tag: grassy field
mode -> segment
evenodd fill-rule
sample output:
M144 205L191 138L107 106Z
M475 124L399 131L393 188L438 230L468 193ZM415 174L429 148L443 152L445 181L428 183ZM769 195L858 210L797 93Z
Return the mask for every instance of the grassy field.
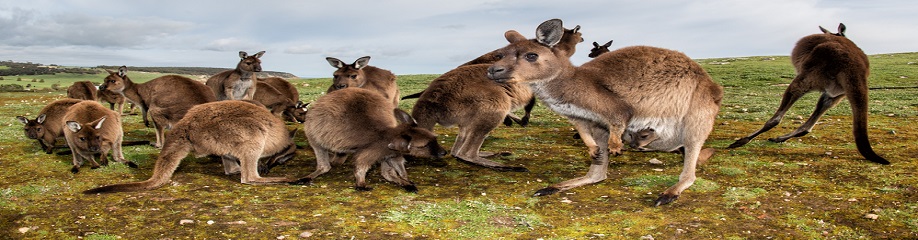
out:
M158 151L150 146L125 147L125 157L141 166L137 170L116 163L97 169L84 168L78 175L70 174L71 155L45 155L34 140L26 139L14 115L35 115L44 104L64 97L64 92L1 93L0 106L0 152L0 238L51 239L165 239L184 238L207 239L390 239L394 238L441 239L638 239L649 235L655 239L791 239L918 238L918 143L918 98L918 89L897 87L918 87L918 53L871 55L870 136L875 150L893 163L887 166L867 162L857 153L851 135L850 109L846 101L828 112L810 135L778 144L764 140L792 131L811 113L819 94L811 94L800 100L779 126L739 149L723 149L736 139L756 130L771 116L794 72L786 56L698 60L726 90L721 111L707 145L719 150L697 173L699 179L672 204L653 208L657 195L676 181L682 166L680 154L629 152L612 159L608 180L546 197L531 197L535 190L585 173L589 160L582 143L570 136L574 133L567 120L538 105L530 127L500 127L492 132L482 149L515 153L497 160L530 169L528 173L498 172L447 159L449 167L432 167L419 162L409 163L409 176L421 190L414 195L384 181L374 169L367 177L374 191L353 191L353 167L340 165L307 186L253 186L240 184L237 176L224 176L221 164L206 158L186 158L169 185L154 191L86 196L79 192L100 185L148 179ZM305 140L298 136L298 145L306 147L292 160L269 175L298 177L313 172L315 159ZM306 102L322 95L331 79L292 79ZM126 140L154 140L153 129L144 128L137 114L123 118ZM405 75L398 79L403 96L422 90L437 75ZM452 146L457 130L437 128L444 146ZM400 103L402 109L411 110L413 99ZM133 79L141 79L139 73L129 73ZM648 163L656 157L663 165ZM85 80L101 81L100 75Z

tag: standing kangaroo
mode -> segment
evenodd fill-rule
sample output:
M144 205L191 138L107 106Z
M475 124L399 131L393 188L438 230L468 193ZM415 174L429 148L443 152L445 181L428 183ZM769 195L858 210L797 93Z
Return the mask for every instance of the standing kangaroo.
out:
M250 56L244 51L239 51L239 57L241 58L235 69L224 71L212 76L206 81L206 85L211 88L218 100L252 100L254 96L256 88L256 72L261 72L262 70L260 57L266 52L262 51Z
M26 136L31 139L36 139L46 154L51 154L58 137L64 137L64 116L71 106L84 100L67 98L65 99L57 100L47 105L40 110L36 119L32 120L22 116L15 117L25 125L24 130Z
M108 71L109 75L104 79L104 83L100 86L100 90L110 90L121 94L141 108L144 124L149 127L148 113L152 119L156 134L156 141L153 145L157 148L162 148L165 129L169 129L184 116L189 109L196 105L216 101L212 91L204 84L186 77L175 75L168 75L159 77L144 83L134 83L127 75L127 67L121 66L118 72Z
M92 82L88 81L79 81L73 83L67 90L67 97L76 99L96 101L98 99L97 90L96 86Z
M405 112L390 105L389 100L371 90L358 88L346 88L324 95L311 104L304 125L304 132L315 153L317 164L316 170L304 178L297 181L300 185L309 183L318 176L329 171L332 164L339 165L344 162L348 154L352 154L355 167L356 190L370 190L366 182L366 172L378 162L380 171L383 177L410 192L417 192L417 187L408 179L405 163L404 155L439 158L447 154L438 143L435 134L427 129L418 127L417 123Z
M110 151L113 160L124 163L133 168L138 167L134 163L125 159L122 152L122 145L123 134L120 114L106 108L96 101L82 101L71 106L63 117L64 125L66 129L63 132L68 145L71 149L73 157L73 166L71 170L72 173L78 173L81 165L87 160L92 164L92 169L99 168L99 163L94 160L94 154L100 154L103 165L107 165L107 161L105 155Z
M567 54L555 48L563 32L561 20L553 19L540 24L536 30L536 42L530 41L516 31L508 31L505 35L510 44L498 51L505 57L488 68L488 77L497 82L527 82L541 101L554 111L587 128L599 146L589 151L592 161L588 172L585 176L565 181L537 191L534 196L547 195L601 181L607 178L610 153L619 155L623 145L621 137L625 132L652 128L660 138L646 147L661 150L685 146L684 166L678 182L662 193L656 201L656 205L667 204L676 199L682 191L691 186L696 178L695 170L699 153L713 126L723 94L722 88L714 82L701 66L682 53L666 49L644 46L627 47L604 54L578 67L573 66Z
M122 94L114 92L109 89L105 89L107 90L102 90L96 91L100 101L104 101L109 103L109 109L114 110L117 104L117 113L124 115L123 110L124 110L125 98ZM130 109L132 114L134 113L133 111L135 104L131 103Z
M867 81L869 74L869 62L864 52L845 36L844 32L846 28L844 24L839 24L837 33L832 33L820 26L821 34L815 34L804 37L798 41L792 52L791 58L798 75L791 82L784 94L777 110L761 129L734 142L727 148L736 148L744 145L754 138L778 125L789 108L801 97L810 91L820 91L822 94L813 113L805 123L792 132L769 140L773 142L783 142L791 138L804 136L810 132L816 123L825 112L839 103L842 99L847 98L851 106L853 118L853 132L855 143L860 154L870 161L882 164L891 163L874 152L870 144L867 131L868 109L868 90Z
M346 64L337 58L327 57L326 59L331 66L337 69L333 74L333 83L326 92L328 93L349 87L353 87L369 89L377 92L382 95L393 104L394 108L398 106L399 96L400 92L396 82L396 76L390 71L372 66L368 66L369 56L358 58L353 64Z
M152 176L145 181L104 186L84 191L85 194L150 190L158 188L166 184L180 165L182 159L192 152L197 156L215 155L222 156L225 165L239 163L241 172L241 182L245 184L272 184L289 182L293 179L278 177L261 177L258 172L258 158L274 158L280 155L292 156L295 152L295 146L287 131L283 121L273 116L263 107L243 101L219 101L195 106L181 119L167 135L165 144L154 166Z

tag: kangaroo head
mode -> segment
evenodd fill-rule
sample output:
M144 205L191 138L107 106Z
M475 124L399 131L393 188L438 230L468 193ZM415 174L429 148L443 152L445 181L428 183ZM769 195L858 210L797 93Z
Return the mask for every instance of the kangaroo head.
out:
M436 134L429 130L419 127L416 122L408 113L396 108L394 111L397 119L400 123L397 128L398 130L396 135L392 137L387 147L392 150L396 151L400 153L418 157L431 158L439 159L443 157L448 153L439 145Z
M237 65L236 69L247 72L261 72L262 70L260 58L266 51L261 51L255 54L250 56L244 51L240 51L239 56L241 59Z
M34 120L30 120L25 117L21 116L16 116L17 120L24 124L24 131L26 136L31 139L37 139L44 134L44 129L42 124L46 118L46 114L41 114Z
M293 109L286 113L291 118L295 121L299 123L303 123L305 120L306 114L308 111L307 107L310 103L303 103L302 101L298 101Z
M371 56L365 56L358 59L353 64L346 64L337 58L327 57L326 59L331 66L337 69L333 74L333 83L332 87L334 90L338 90L349 87L362 87L367 81L362 70L363 68L367 66Z
M826 29L821 26L819 26L820 29L823 33L838 36L845 37L845 33L846 27L843 23L840 23L838 27L838 31L837 33L833 33Z
M126 66L121 66L117 72L112 71L105 69L110 74L103 79L103 83L99 86L99 90L104 91L109 91L121 94L126 86L126 81L131 80L126 76L127 70Z
M572 29L564 29L564 32L560 41L557 45L559 46L554 50L566 52L566 57L571 57L576 51L576 45L584 41L582 35L579 31L581 27L577 25Z
M609 48L614 40L611 40L605 44L601 45L600 46L597 42L593 42L593 46L594 46L591 50L590 55L589 53L588 57L593 58L595 58L602 54L606 53L610 51Z
M643 148L654 141L660 138L655 132L655 130L651 128L645 128L645 129L635 132L630 133L631 137L631 141L629 144L630 147L634 149L643 150Z
M487 75L490 79L500 83L509 82L536 82L550 80L558 77L564 69L557 66L570 65L569 58L566 51L553 51L560 41L564 31L561 20L553 19L540 24L536 30L536 41L529 41L520 33L513 30L505 32L505 38L510 42L508 46L497 50L499 60L489 67Z
M82 124L75 121L67 121L66 124L67 128L73 133L71 136L74 141L72 142L77 146L70 146L75 147L93 152L99 152L102 144L102 132L100 130L106 118L103 117L90 123Z

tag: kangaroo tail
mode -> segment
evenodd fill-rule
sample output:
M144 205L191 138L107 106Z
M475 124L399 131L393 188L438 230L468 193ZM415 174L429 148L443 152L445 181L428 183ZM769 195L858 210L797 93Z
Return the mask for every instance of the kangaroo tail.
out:
M401 100L409 99L418 98L425 92L423 91L416 93L402 97Z
M178 167L182 159L188 155L192 148L191 143L183 136L178 136L182 131L171 131L161 153L154 166L153 173L150 179L139 182L116 184L90 189L83 192L85 194L109 193L118 192L138 191L155 189L167 184Z
M875 153L870 144L867 128L868 128L868 100L866 83L866 79L858 81L865 86L853 87L846 94L851 106L853 117L853 134L857 149L867 160L877 163L884 164L890 164L890 162L882 157ZM847 78L854 77L849 74L843 74L839 74L839 77Z

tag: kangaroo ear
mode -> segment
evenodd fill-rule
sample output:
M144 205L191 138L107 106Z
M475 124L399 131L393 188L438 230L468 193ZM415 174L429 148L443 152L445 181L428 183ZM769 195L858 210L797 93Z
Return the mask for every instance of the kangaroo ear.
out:
M122 66L118 68L120 69L119 70L118 74L120 77L124 77L126 76L127 68L126 66Z
M845 36L845 33L844 35L846 28L846 26L842 23L840 23L838 27L838 31L837 35L841 36Z
M259 58L264 55L265 51L260 51L254 55L255 58Z
M340 60L336 58L331 57L327 57L326 59L331 66L336 68L340 68L344 67L344 63Z
M66 125L68 128L70 130L75 133L76 132L80 131L82 127L78 122L72 121L68 121L67 120Z
M355 68L360 69L367 66L370 59L370 56L365 56L356 60L354 63Z
M833 34L830 31L826 29L821 26L819 26L820 31L827 34Z
M402 123L406 123L413 127L417 127L417 122L406 112L400 109L396 108L395 107L394 112L395 116L398 122Z
M610 47L614 40L610 40L610 41L603 45L603 47L607 47L606 48Z
M572 33L576 33L580 30L581 26L580 25L576 25L572 30Z
M239 57L242 59L244 59L248 57L248 54L244 51L239 51Z
M598 48L601 46L596 42L595 41L591 44L593 44L594 48Z
M99 129L103 126L102 125L106 119L106 117L103 117L89 124L92 125L94 129Z
M24 124L28 124L28 119L22 116L17 116L16 119L20 122Z
M402 135L402 136L395 137L392 142L390 142L387 146L389 149L401 152L408 152L410 147L410 137L406 135Z
M508 41L508 42L512 43L529 40L527 38L518 32L514 30L510 30L506 32L505 33L505 37Z
M544 22L537 27L536 32L536 40L540 43L549 47L552 47L559 43L562 37L564 31L561 19L552 19Z
M41 116L40 114L36 120L39 124L43 123L46 119L46 114L41 114Z

